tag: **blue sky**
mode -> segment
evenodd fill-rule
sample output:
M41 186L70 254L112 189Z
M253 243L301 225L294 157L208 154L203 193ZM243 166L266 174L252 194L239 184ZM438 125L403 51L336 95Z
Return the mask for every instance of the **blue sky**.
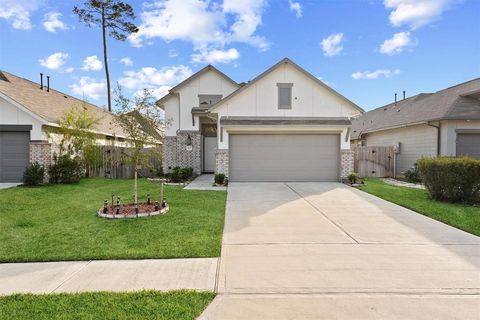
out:
M282 58L289 57L366 110L391 102L395 92L406 90L408 96L423 92L435 91L480 76L480 0L259 0L219 0L215 1L191 0L143 1L125 0L133 6L137 15L136 23L140 28L139 33L124 43L109 39L109 62L112 82L119 82L131 95L145 87L152 89L156 96L161 96L172 86L207 64L212 63L238 82L251 79ZM51 76L52 87L87 100L101 106L106 104L102 49L100 29L83 26L72 13L73 5L81 6L83 1L25 0L0 0L0 69L37 81L41 72Z

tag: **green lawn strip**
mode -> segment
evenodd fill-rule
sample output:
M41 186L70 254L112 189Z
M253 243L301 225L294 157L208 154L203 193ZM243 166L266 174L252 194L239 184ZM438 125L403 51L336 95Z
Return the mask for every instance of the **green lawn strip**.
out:
M359 187L359 189L422 214L460 229L476 235L480 237L480 206L457 204L436 201L428 198L428 191L405 187L392 186L376 178L366 178L364 186Z
M165 196L170 205L170 211L163 215L146 218L111 220L96 217L96 213L102 205L104 199L110 199L112 193L121 196L122 202L131 202L133 195L133 180L112 180L100 178L82 179L78 185L55 185L31 188L19 187L0 191L0 262L54 261L65 260L169 258L202 257L216 257L220 255L221 241L224 219L226 192L216 191L196 191L184 190L178 186L165 186ZM152 199L159 199L159 184L144 180L139 180L140 201L145 201L147 193L151 194Z
M0 296L0 319L49 319L144 319L181 320L194 319L200 315L214 297L214 293L206 292L184 291L161 292L155 291L142 291L140 292L121 293L105 292L93 292L69 294L47 294L43 295L25 294L18 294L7 296Z

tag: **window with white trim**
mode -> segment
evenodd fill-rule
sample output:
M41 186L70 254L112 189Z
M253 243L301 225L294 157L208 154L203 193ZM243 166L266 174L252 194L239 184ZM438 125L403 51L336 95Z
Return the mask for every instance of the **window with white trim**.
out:
M292 107L292 91L293 83L277 83L278 93L278 109L291 109Z

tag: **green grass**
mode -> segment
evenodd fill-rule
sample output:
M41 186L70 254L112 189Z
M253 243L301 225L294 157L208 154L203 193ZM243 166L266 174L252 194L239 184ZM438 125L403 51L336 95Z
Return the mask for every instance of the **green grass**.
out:
M220 255L226 193L218 191L187 191L177 186L165 186L165 196L170 206L170 211L163 215L145 218L118 220L96 218L96 213L102 205L105 198L110 198L112 192L116 195L120 195L124 202L133 197L133 180L112 180L100 178L83 179L78 185L58 185L30 188L22 187L0 190L0 262L52 261L65 260L122 259L197 257L215 257ZM139 180L139 188L140 200L144 201L148 192L158 200L159 184L144 180Z
M359 187L359 189L422 214L475 235L480 236L480 206L476 206L441 202L429 199L427 191L412 188L393 186L375 178L365 178L365 186Z
M141 319L181 320L196 319L214 297L214 293L187 291L175 291L162 293L155 291L141 291L143 292L121 293L103 292L67 294L51 294L45 295L19 294L0 297L0 319L35 319L39 320L62 319Z

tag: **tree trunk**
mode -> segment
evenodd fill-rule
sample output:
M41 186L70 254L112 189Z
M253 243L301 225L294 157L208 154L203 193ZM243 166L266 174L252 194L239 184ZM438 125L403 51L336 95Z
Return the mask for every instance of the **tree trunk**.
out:
M107 86L107 95L108 111L110 112L112 111L111 100L111 96L110 81L108 65L107 52L106 32L105 17L105 9L106 8L102 7L102 31L103 43L104 63Z

